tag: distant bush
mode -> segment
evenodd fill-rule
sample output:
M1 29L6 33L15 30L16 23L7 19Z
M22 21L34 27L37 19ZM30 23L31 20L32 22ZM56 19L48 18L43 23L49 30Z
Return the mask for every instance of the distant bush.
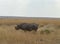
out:
M57 28L60 29L60 25L58 25Z
M46 29L47 30L41 30L40 33L42 34L46 34L44 33L49 34L50 32L50 31Z
M44 32L47 34L51 33L50 32L50 31L46 29Z
M11 26L13 24L6 24L7 26Z
M43 27L45 25L40 25L40 27Z
M44 31L42 30L41 29L40 34L44 34Z
M43 39L40 39L40 41L43 41Z

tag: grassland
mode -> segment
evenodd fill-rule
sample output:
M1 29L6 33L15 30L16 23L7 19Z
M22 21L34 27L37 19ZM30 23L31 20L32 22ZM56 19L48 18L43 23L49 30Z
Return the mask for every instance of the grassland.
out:
M0 19L0 44L60 44L60 20L54 20L50 19L52 20L46 19ZM16 24L22 23L23 22L32 23L36 23L40 25L38 30L36 31L38 32L31 31L33 32L25 32L21 30L15 30L15 28L14 28ZM47 33L43 30L48 30L48 32ZM40 26L43 25L43 27ZM41 33L42 31L43 33L44 34Z

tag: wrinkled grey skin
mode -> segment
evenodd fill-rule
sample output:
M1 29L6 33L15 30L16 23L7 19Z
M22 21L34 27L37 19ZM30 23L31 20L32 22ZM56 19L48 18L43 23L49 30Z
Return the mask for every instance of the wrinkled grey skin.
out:
M22 29L20 30L29 31L33 31L31 30L37 31L39 25L34 23L22 23L18 25L14 28L17 30Z

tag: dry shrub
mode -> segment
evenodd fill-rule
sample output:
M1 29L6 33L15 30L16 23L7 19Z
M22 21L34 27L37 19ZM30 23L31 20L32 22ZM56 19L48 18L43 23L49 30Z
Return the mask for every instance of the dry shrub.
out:
M40 33L43 34L50 34L50 30L46 29L45 30L41 30Z

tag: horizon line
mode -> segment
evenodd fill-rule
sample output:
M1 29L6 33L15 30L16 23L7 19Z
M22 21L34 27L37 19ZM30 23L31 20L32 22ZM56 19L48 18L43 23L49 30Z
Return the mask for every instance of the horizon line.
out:
M60 17L53 17L49 16L51 17L45 16L38 17L34 16L35 17L31 16L0 16L1 17L25 17L29 18L27 17L36 18L60 18Z
M60 17L35 17L23 16L0 16L0 18L60 18Z

